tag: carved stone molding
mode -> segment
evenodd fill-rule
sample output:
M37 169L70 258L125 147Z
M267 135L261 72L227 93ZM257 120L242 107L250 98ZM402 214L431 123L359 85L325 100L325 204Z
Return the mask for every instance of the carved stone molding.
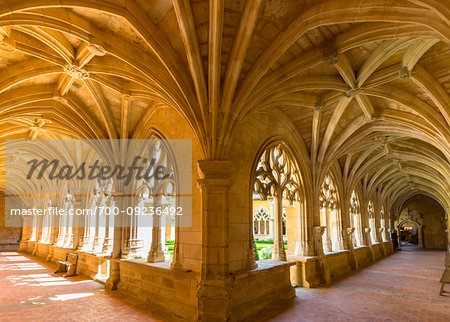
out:
M409 70L408 67L404 66L400 69L399 74L399 78L401 79L405 79L410 78L413 74L414 76L415 71L413 70Z
M66 65L64 68L64 72L71 77L78 79L85 79L89 78L89 73L85 70L82 68L81 68L78 66L70 64L71 65Z

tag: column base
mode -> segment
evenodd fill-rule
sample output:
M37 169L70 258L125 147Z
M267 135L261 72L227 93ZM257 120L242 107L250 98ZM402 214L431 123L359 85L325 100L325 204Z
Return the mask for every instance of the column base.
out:
M163 262L165 261L165 257L164 252L160 251L156 251L149 254L147 258L147 261L153 263L159 262Z
M226 281L215 280L217 281L206 281L200 282L197 292L198 302L198 320L207 321L229 321L231 312L230 308L231 302L231 285Z

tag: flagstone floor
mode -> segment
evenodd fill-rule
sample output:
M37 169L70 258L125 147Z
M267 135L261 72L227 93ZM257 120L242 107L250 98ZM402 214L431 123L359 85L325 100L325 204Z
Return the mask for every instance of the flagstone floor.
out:
M306 289L296 288L297 297L293 301L271 308L258 316L252 317L252 321L426 321L434 322L450 321L450 293L445 296L438 296L440 285L439 280L444 268L444 252L406 247L401 251L362 270L344 278L327 288ZM54 266L26 254L15 252L0 252L0 321L118 321L126 319L130 321L163 321L153 315L145 303L140 302L119 292L106 292L101 284L80 276L66 278L53 274Z

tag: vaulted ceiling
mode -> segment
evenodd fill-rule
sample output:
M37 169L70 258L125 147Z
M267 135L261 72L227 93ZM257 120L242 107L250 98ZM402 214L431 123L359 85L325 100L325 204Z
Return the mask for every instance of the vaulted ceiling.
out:
M339 163L348 186L363 181L368 191L393 200L406 199L419 192L432 196L446 208L450 208L450 19L450 2L434 0L349 0L343 1L297 0L233 0L190 1L182 0L129 1L55 0L0 0L0 138L141 138L143 127L157 106L166 106L177 110L189 123L202 145L204 158L225 159L232 131L244 117L264 109L282 111L298 130L311 161L311 171L319 181L333 164Z

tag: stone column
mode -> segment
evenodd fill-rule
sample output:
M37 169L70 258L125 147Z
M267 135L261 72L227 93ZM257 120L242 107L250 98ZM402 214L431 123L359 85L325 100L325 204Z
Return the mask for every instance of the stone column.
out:
M18 251L26 251L28 248L28 241L31 239L33 223L33 218L30 216L25 216L23 220L22 229L22 237L20 243L20 245Z
M418 229L418 247L421 248L426 248L424 247L423 236L423 226L419 226Z
M113 196L109 196L107 200L106 201L106 207L112 209L110 213L106 217L104 222L105 226L105 234L101 251L104 254L109 254L112 250L112 238L114 230L115 229L110 226L114 223L115 216L116 217L113 210L115 206L115 204ZM125 212L126 214L126 210L125 208Z
M374 215L375 233L375 242L378 243L382 243L381 230L380 231L381 227L380 215Z
M358 270L359 268L359 264L355 254L353 243L355 228L347 228L346 231L346 237L347 249L349 250L350 254L350 265L353 270Z
M283 237L282 224L282 215L283 209L281 192L274 197L274 242L272 254L272 260L286 261L286 253L284 247Z
M51 261L54 255L54 247L56 244L57 240L60 221L59 220L59 215L56 215L52 213L52 214L49 221L50 226L49 229L49 252L47 255L46 261Z
M349 250L353 251L354 247L354 234L355 228L352 228L352 223L351 225L352 220L350 212L350 206L349 202L351 197L346 197L345 200L341 203L342 205L341 209L339 213L340 215L337 217L338 221L337 230L338 228L338 246L340 250ZM349 235L349 231L352 233Z
M111 235L112 240L111 263L110 268L109 277L106 283L105 287L110 290L116 290L117 286L120 281L120 259L122 255L122 248L123 244L122 239L122 233L124 217L126 214L126 210L128 205L130 205L128 197L121 196L123 197L115 198L115 204L119 210L119 215L115 216L114 223L114 230L112 236ZM121 213L121 210L124 210L124 214Z
M450 253L450 228L446 230L447 234L447 253Z
M377 233L378 243L380 243L382 247L380 247L381 253L382 251L382 256L386 256L387 255L387 251L383 242L382 235L384 228L381 227L377 229Z
M174 238L173 239L175 240L173 254L173 259L171 264L171 268L175 270L180 270L183 268L181 263L180 254L179 243L180 229L178 219L176 216L175 221L175 227L172 228L175 230Z
M77 215L75 211L77 209L81 209L81 200L79 199L75 199L77 200L72 201L72 209L73 213L72 217L69 213L67 213L69 225L68 230L67 243L65 243L64 247L67 248L73 249L77 249L80 241L80 236L81 232L80 225L81 215Z
M139 237L139 227L141 223L139 222L140 216L138 212L134 211L129 215L128 213L126 217L127 225L123 229L123 250L122 255L132 259L138 258L143 246L143 241ZM146 205L142 197L138 197L140 198L133 199L133 209L137 208L142 209Z
M370 237L371 229L372 228L365 227L364 229L365 245L367 245L369 253L370 258L372 262L375 262L375 255L372 248L371 235Z
M229 243L228 239L229 229L229 192L231 168L231 162L220 160L202 160L198 162L198 168L200 177L198 184L202 193L202 257L201 278L197 292L198 302L198 319L206 321L224 321L228 320L230 316L231 296L231 289L229 271Z
M331 252L332 251L331 232L331 224L330 219L329 208L327 207L322 210L319 211L324 211L325 223L325 230L322 238L323 246L323 251L327 252Z
M341 213L337 208L333 209L335 217L336 222L335 223L335 232L336 250L343 250L347 249L346 244L344 237L346 234L346 228L350 226L348 225L344 225L342 218L342 213ZM348 216L348 211L347 213L347 218Z
M313 235L315 251L317 257L320 264L322 268L323 274L323 278L326 285L330 285L331 281L331 277L329 268L324 255L322 242L323 240L322 235L324 234L326 227L324 226L316 226L314 227L313 228Z
M384 238L384 241L389 242L390 240L390 230L387 224L387 222L385 218L385 223L384 236L383 234Z
M313 220L312 215L310 219L307 216L307 211L302 211L304 210L300 202L296 202L296 216L299 227L298 228L298 232L297 236L298 240L296 241L295 250L295 256L314 256L314 249L312 233L310 227L308 223Z
M161 201L161 197L155 197L153 206L154 208L153 222L152 233L152 237L151 248L148 255L147 260L149 262L155 263L156 262L164 262L165 260L164 252L163 252L161 240L161 216L156 214L157 213L157 209L162 207Z

